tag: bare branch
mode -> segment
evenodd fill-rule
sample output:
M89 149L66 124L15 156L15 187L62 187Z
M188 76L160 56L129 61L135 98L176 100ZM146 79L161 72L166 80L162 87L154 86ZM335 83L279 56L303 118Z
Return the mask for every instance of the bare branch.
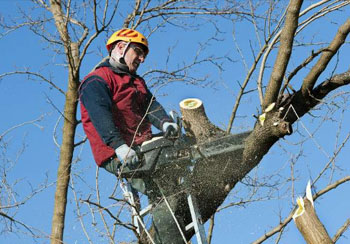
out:
M82 214L81 213L81 209L77 195L75 188L75 183L73 178L72 176L71 182L73 194L76 206L77 211L77 215L81 226L83 230L85 236L90 244L92 244L93 243L86 228L84 223Z
M332 239L335 244L339 239L346 231L349 228L350 224L350 218L348 219L347 219L343 226L339 229Z
M280 98L289 84L289 83L292 79L301 69L305 67L313 60L325 50L324 48L321 49L315 52L311 52L313 53L301 64L292 71L289 75L280 91L279 96Z
M93 202L88 199L84 200L80 200L84 203L89 204L95 206L100 210L105 211L111 218L115 220L116 224L120 225L130 230L135 230L135 226L134 226L131 224L126 224L119 219L120 218L115 217L111 211L108 208L104 207L97 203Z
M210 219L210 222L208 230L208 235L207 240L208 244L211 244L212 243L212 239L214 227L215 221L215 215L212 215Z
M1 142L2 138L6 136L7 134L15 129L16 129L25 125L31 124L36 126L40 129L43 129L41 125L40 127L38 124L35 123L41 121L44 117L44 115L42 115L36 119L29 121L24 122L20 124L14 126L8 129L1 134L0 135L0 140Z
M258 86L259 96L261 104L263 104L263 99L262 84L264 69L269 55L274 46L278 41L280 37L282 31L278 31L280 32L276 33L271 42L270 42L262 60L260 67L258 80L257 82ZM299 24L300 28L296 33L298 33L309 24L319 18L319 16L323 16L328 13L350 4L349 2L344 2L328 10L328 6L324 8L317 13L305 20ZM310 6L301 12L299 16L300 17L304 15L318 7L326 3L330 2L330 0L322 0ZM278 30L279 28L280 22L276 27L274 32ZM337 2L339 2L338 0L336 1L331 3L330 5L332 5Z
M303 0L299 0L297 1L291 1L289 5L284 27L281 33L281 43L274 66L269 83L267 87L265 97L264 96L263 109L264 109L270 104L276 101L278 96L279 91L282 83L285 72L291 56L294 37L298 24L299 13Z
M96 1L94 1L94 12L93 10L94 21L95 33L89 38L84 46L81 51L78 64L76 65L80 66L86 54L88 49L94 40L104 31L109 27L111 23L115 16L116 12L118 8L119 0L117 0L115 5L114 5L112 13L109 18L110 19L106 20L107 16L107 12L109 4L109 0L106 0L105 4L101 26L99 29L98 24L98 22L96 9L97 5ZM83 42L87 37L89 32L85 31L83 36L81 38L79 44L79 48L82 44Z
M130 14L129 15L125 20L123 26L123 28L128 28L130 24L131 21L135 19L138 12L140 8L141 4L141 0L135 0L135 3L133 12Z
M0 212L0 216L1 216L7 219L16 224L18 224L22 226L26 229L34 236L35 236L35 234L32 229L32 228L25 224L13 218L6 214L1 211Z
M61 94L65 95L65 93L62 89L57 86L56 85L51 79L48 79L42 75L38 73L29 71L28 70L26 71L19 71L7 72L0 75L0 79L1 79L7 76L16 75L26 75L36 77L49 84L54 88L60 92Z

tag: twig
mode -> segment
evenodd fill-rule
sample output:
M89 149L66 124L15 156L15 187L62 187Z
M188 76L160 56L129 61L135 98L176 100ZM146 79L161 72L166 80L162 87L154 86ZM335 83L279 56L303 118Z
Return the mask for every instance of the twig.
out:
M25 75L34 76L41 79L42 80L48 83L62 94L65 95L65 93L62 89L57 86L50 80L46 78L42 75L41 74L29 71L14 71L12 72L7 72L0 75L0 79L6 76L15 75Z
M215 221L215 214L214 214L210 217L210 221L208 231L208 235L207 240L208 244L211 244L213 233Z
M84 203L92 205L98 207L100 211L101 210L106 211L109 216L116 221L117 224L122 226L130 230L135 230L136 227L134 225L130 224L126 224L119 219L114 216L108 208L104 207L97 203L93 202L88 199L86 200L80 200Z
M25 125L32 124L36 126L40 129L43 129L43 127L38 125L38 124L35 123L41 121L44 117L44 115L42 115L36 119L29 121L24 122L20 124L14 126L8 129L1 134L0 135L0 140L1 142L2 138L15 129L21 127Z
M350 225L350 218L348 219L347 219L343 226L339 229L332 239L335 244L338 240L344 233L349 227Z

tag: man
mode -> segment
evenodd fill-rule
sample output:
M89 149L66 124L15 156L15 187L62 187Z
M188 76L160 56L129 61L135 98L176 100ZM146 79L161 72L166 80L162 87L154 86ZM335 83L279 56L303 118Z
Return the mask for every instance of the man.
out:
M149 50L147 39L140 33L134 30L127 29L123 29L114 33L109 39L106 46L110 54L110 58L100 64L89 74L85 77L79 89L81 105L82 123L86 134L89 140L96 163L110 172L116 174L120 166L123 164L128 167L134 168L138 166L139 162L137 155L133 147L140 145L145 141L151 139L151 124L164 132L170 129L178 130L177 124L173 123L166 113L163 108L155 99L147 87L145 82L136 72L140 64L144 62Z
M85 77L79 89L82 122L84 130L89 140L96 163L111 173L117 175L122 165L131 169L137 168L140 164L135 148L151 138L151 124L163 132L172 131L177 133L178 127L167 114L148 89L145 82L136 72L140 64L144 62L149 51L147 39L139 32L129 29L122 29L112 34L106 45L110 58L99 64L90 74ZM163 204L160 204L152 211L156 230L156 243L183 243L183 239L179 236L177 228L172 217ZM143 179L129 179L136 190L146 193L152 203L160 200L162 195L155 188L154 180L147 177ZM165 181L166 188L170 189L169 183Z

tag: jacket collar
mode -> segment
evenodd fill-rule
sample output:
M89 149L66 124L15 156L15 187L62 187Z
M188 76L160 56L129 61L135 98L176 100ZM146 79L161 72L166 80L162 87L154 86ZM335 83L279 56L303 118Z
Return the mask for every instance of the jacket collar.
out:
M111 69L114 73L121 74L126 74L133 77L140 77L136 74L131 74L129 71L129 70L128 66L119 62L112 62L110 60L109 58L105 59L95 68L97 69L101 67L107 67ZM113 63L113 65L111 64L112 63Z

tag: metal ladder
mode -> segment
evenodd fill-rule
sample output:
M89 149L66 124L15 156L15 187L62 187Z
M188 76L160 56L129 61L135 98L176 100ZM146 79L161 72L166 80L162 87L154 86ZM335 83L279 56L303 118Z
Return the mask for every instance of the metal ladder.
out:
M193 228L195 232L196 239L198 244L207 244L207 239L203 221L199 212L199 211L196 198L190 194L187 194L187 199L192 219L192 222L185 227L186 231L190 230Z
M207 239L203 221L199 212L199 208L198 207L196 198L188 191L186 191L187 197L187 201L189 208L192 220L192 222L188 224L185 228L186 231L193 229L195 233L196 239L198 244L207 244ZM146 230L145 225L142 218L149 214L152 209L152 203L143 209L138 211L135 207L132 208L132 221L134 226L136 226L137 233L140 234L143 229ZM124 196L131 206L137 206L137 202L139 198L138 194L131 186L128 182L121 186L124 190ZM147 231L145 231L153 244L154 242L151 237ZM170 208L169 211L173 211ZM187 244L186 243L184 239L184 243Z

